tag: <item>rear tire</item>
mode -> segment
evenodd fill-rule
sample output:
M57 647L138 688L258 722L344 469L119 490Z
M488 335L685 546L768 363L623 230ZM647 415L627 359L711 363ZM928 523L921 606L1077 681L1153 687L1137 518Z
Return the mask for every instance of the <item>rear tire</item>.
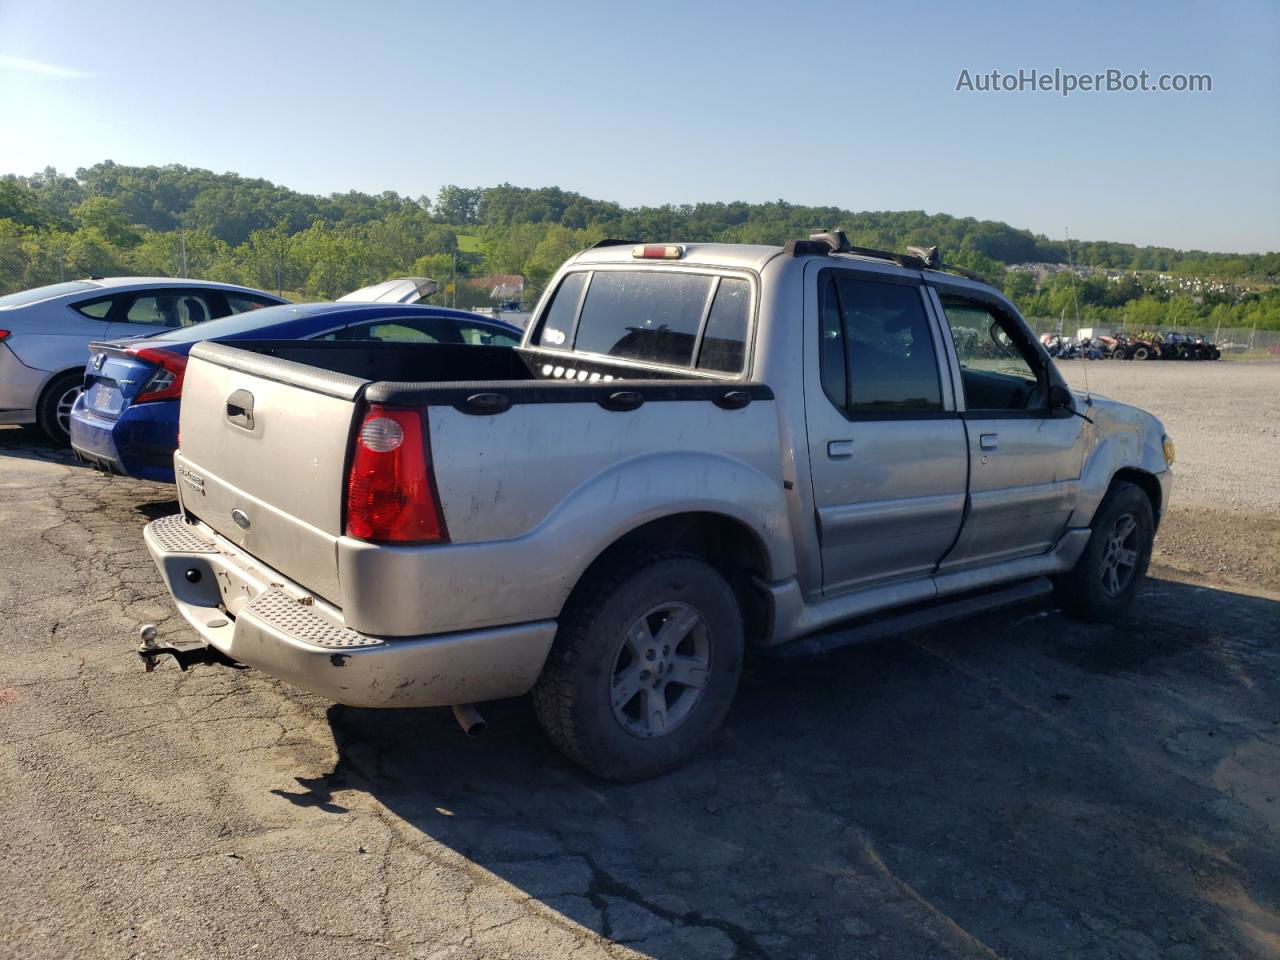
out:
M575 591L561 617L557 637L531 697L540 723L551 742L572 760L604 779L631 782L651 778L680 766L702 748L720 727L736 693L743 662L744 632L738 599L724 577L700 557L679 551L659 551L623 556L594 572Z
M1115 481L1101 502L1090 525L1092 532L1088 546L1070 572L1058 578L1055 585L1058 602L1067 613L1080 619L1105 623L1119 617L1131 603L1146 575L1151 555L1155 530L1151 501L1140 487L1124 481Z
M37 420L41 429L49 439L59 446L68 446L70 442L69 421L71 408L82 391L84 376L78 372L70 372L54 377L42 393L37 408Z

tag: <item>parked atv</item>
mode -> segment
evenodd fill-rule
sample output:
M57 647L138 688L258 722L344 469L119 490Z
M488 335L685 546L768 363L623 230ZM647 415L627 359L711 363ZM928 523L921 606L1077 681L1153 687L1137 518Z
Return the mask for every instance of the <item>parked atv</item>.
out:
M1197 354L1196 359L1209 360L1217 360L1221 358L1221 351L1218 346L1201 335L1196 335L1194 339L1194 347Z
M1174 332L1158 335L1162 359L1171 360L1187 360L1196 359L1194 346L1190 338L1185 335Z
M1131 359L1138 360L1149 360L1158 359L1162 356L1159 344L1159 334L1149 331L1142 331L1134 338Z

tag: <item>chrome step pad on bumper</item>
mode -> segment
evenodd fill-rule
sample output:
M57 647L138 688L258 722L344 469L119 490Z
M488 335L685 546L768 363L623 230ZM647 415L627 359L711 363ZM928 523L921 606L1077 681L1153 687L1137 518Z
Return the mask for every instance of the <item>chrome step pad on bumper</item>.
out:
M180 513L155 520L146 527L149 533L166 552L177 553L218 553L217 547L194 532L194 528L186 522Z
M363 635L344 627L337 626L316 613L310 608L276 589L269 589L255 599L244 609L243 613L253 615L280 632L312 645L333 649L355 648L375 646L382 644L381 640Z

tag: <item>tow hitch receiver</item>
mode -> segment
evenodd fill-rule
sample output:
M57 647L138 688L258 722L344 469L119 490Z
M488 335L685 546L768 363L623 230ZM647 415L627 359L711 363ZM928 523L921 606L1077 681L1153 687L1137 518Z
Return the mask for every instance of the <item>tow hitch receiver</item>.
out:
M165 655L172 655L182 671L186 671L190 666L201 664L212 664L241 669L246 669L245 665L233 660L214 647L198 641L182 642L168 642L164 645L159 644L156 639L157 632L155 625L147 624L139 629L140 642L136 652L143 661L146 673L153 672L158 658Z

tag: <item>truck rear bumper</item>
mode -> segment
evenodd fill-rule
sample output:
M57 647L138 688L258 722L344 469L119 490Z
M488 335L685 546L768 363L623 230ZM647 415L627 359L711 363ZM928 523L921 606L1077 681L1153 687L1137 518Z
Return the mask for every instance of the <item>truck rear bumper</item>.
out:
M155 520L145 528L144 539L181 613L203 641L233 659L336 702L359 707L445 706L522 695L534 685L555 636L556 622L549 620L428 636L381 638L358 633L344 626L340 612L241 551L202 524L188 524L180 514Z

